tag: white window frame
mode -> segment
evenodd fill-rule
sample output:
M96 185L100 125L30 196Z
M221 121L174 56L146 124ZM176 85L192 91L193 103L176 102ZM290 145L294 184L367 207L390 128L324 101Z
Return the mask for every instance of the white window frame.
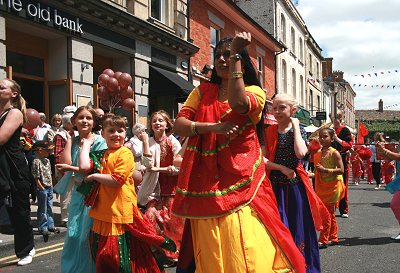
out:
M282 60L281 74L282 84L282 89L281 91L285 93L287 93L287 64L285 60L283 58Z
M281 16L281 39L284 44L286 44L286 19L284 15L282 13Z
M150 3L151 3L150 12L151 17L159 21L164 24L167 24L168 22L168 12L169 0L151 0ZM159 12L159 14L153 15L153 9L155 4L157 5Z
M210 25L210 52L211 56L210 57L211 64L215 64L214 63L215 47L216 45L219 41L221 37L221 30L217 27L213 26L215 25ZM215 40L213 43L212 32L214 29L216 34Z

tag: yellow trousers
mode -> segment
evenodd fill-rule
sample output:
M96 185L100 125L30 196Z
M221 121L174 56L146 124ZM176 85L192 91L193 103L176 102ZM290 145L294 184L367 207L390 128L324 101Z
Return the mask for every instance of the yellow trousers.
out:
M277 273L292 272L289 263L271 238L263 224L249 206L247 206L237 211L224 217L205 219L191 219L191 227L193 240L196 269L196 273L267 273L272 272Z

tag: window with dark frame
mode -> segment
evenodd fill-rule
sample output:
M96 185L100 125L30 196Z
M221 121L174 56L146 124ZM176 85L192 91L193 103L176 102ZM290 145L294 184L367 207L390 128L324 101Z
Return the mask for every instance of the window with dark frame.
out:
M210 48L211 60L211 64L214 64L214 60L215 50L216 44L219 42L220 38L220 30L212 26L210 26Z

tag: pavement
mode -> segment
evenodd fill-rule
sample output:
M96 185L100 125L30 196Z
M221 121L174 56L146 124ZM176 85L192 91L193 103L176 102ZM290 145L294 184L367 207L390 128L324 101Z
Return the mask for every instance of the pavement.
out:
M67 230L67 228L65 227L60 226L61 222L61 212L60 207L59 198L56 198L56 194L54 194L53 205L53 213L56 227L60 230L60 233L56 234L57 233L51 233L49 237L49 241L52 238L60 237L64 237ZM31 206L31 223L34 229L33 228L34 233L34 237L35 243L38 239L39 240L43 241L43 236L38 233L37 224L37 205L38 204L34 203ZM9 247L14 244L14 236L0 233L0 250L3 248Z

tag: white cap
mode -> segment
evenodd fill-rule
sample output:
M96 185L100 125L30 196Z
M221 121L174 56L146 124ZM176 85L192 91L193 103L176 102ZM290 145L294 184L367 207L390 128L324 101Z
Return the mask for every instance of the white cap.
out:
M70 105L68 106L67 106L63 109L63 113L65 114L69 113L73 113L77 110L76 106Z

